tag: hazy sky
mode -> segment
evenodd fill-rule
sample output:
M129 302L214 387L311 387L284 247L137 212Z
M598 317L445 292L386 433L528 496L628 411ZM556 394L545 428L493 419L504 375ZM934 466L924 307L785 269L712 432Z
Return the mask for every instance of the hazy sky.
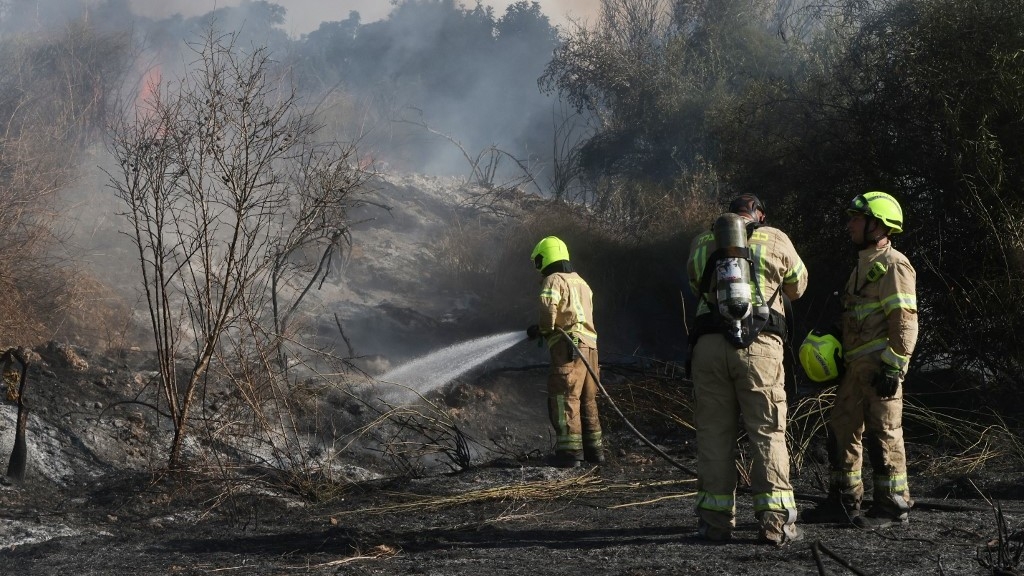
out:
M388 0L269 0L287 9L287 21L284 28L293 36L316 30L320 22L345 20L351 10L359 11L364 23L380 19L386 16L393 7ZM241 0L130 0L135 12L152 17L165 17L175 14L193 16L208 12L216 7L240 5ZM536 0L554 25L565 25L570 17L576 18L595 19L601 3L596 0ZM501 16L505 10L515 0L483 0L482 4L493 6L496 16ZM476 6L475 0L459 0L466 7Z

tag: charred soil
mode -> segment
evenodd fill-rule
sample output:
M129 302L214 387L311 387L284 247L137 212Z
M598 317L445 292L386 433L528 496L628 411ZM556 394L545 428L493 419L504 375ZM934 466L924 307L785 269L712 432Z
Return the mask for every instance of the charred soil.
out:
M543 367L493 372L455 386L439 401L462 422L491 441L504 435L528 440L506 454L482 451L467 470L387 477L385 470L369 479L328 482L311 479L307 490L259 466L173 473L159 472L165 437L145 409L119 402L138 397L144 357L92 358L50 346L30 371L29 470L25 482L0 485L0 574L35 576L67 573L116 575L153 574L538 574L995 574L995 567L1019 566L1024 508L1019 470L943 475L927 464L937 453L912 443L913 485L919 502L908 525L873 532L840 525L804 525L806 540L778 549L759 543L749 495L740 492L738 528L731 544L711 544L695 537L692 478L657 455L632 435L605 405L611 445L605 465L569 470L545 467L539 458L550 446L543 415ZM693 469L693 438L684 431L645 429L652 441L685 466ZM800 495L820 496L824 466L810 459L794 477ZM14 406L3 406L3 456L10 453ZM615 377L607 378L614 396L628 396ZM803 509L814 504L802 498Z

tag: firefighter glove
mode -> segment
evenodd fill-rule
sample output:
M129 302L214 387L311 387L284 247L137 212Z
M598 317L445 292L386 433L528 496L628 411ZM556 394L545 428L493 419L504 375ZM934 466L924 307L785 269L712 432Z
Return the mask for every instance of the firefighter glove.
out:
M528 327L526 331L529 340L534 340L540 336L540 326L535 324Z
M873 383L877 393L882 398L890 398L895 396L899 385L900 371L894 367L883 364L881 370L876 376Z

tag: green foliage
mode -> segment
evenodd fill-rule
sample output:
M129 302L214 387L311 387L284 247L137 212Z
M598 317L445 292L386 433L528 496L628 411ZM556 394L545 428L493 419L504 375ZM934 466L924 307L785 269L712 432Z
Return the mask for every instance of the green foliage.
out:
M662 0L603 0L601 17L594 29L578 28L559 48L541 80L544 87L557 93L580 110L592 110L601 121L597 134L581 149L581 164L593 180L619 176L669 183L703 159L716 163L718 148L708 131L712 118L752 81L780 76L788 66L781 41L767 25L765 3L736 0L668 3Z
M908 0L887 3L882 11L866 12L860 26L842 46L841 56L827 61L824 48L814 56L822 66L793 85L761 83L720 123L727 163L741 186L767 183L771 196L793 197L801 207L786 218L796 238L821 238L820 230L832 230L828 241L807 245L805 255L815 281L832 260L828 253L842 240L842 208L851 196L868 189L890 190L903 204L909 230L896 244L911 256L919 272L919 299L924 328L917 366L953 366L1017 378L1024 349L1017 335L1022 318L1020 310L1022 261L1021 186L1024 140L1021 136L1024 78L1022 70L1024 6L1014 1Z

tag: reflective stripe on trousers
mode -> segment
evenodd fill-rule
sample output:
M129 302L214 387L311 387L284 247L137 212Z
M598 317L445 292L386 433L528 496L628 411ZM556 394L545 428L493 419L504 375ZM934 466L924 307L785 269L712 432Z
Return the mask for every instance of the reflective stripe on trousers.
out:
M556 451L579 453L585 448L602 448L602 435L596 397L598 388L597 383L590 374L581 358L573 351L573 359L568 361L571 345L563 338L550 349L552 363L548 378L548 399L549 417L556 434ZM580 350L595 373L599 370L597 350L581 345Z
M837 389L835 403L828 419L830 435L829 453L832 470L832 494L840 497L848 507L859 504L863 498L864 488L861 476L865 447L871 464L876 495L873 501L884 508L904 509L912 504L907 477L906 459L902 426L903 389L901 384L893 398L881 399L874 388L873 381L880 368L880 351L847 362L845 375Z
M789 457L785 436L787 410L782 361L783 351L782 340L775 336L763 334L746 349L738 349L729 344L721 334L707 334L700 337L694 348L692 364L695 398L695 417L697 430L698 486L698 509L699 518L714 528L728 530L735 526L734 495L736 484L736 443L741 415L752 448L751 484L755 494L790 495L777 501L770 498L761 502L765 506L784 502L792 507L766 507L756 510L762 527L777 531L779 522L792 523L796 513L789 476Z

